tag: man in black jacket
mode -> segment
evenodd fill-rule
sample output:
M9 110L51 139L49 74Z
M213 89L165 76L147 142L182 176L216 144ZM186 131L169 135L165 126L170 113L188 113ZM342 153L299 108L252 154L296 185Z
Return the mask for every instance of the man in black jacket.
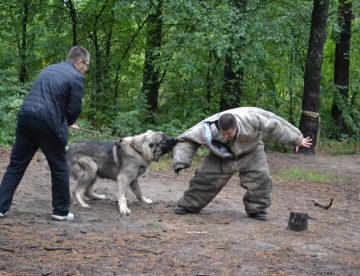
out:
M40 148L46 157L51 171L53 220L71 220L75 217L69 210L70 203L69 174L66 158L66 147L68 139L68 127L79 128L75 123L82 109L82 96L84 85L84 75L88 69L90 58L89 52L84 47L76 46L69 51L66 61L62 63L51 65L42 71L23 103L19 111L15 143L12 149L9 163L0 186L0 219L8 214L15 191L36 151Z

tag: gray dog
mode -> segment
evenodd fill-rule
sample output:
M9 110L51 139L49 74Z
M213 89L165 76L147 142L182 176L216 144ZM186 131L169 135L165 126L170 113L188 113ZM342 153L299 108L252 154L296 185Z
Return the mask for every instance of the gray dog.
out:
M176 138L168 137L163 133L149 130L145 133L130 137L123 138L113 142L81 142L73 144L67 148L67 153L71 176L75 182L75 186L72 193L73 200L79 202L82 207L89 208L88 204L84 202L84 198L93 199L105 199L105 195L101 195L94 192L94 185L98 177L109 179L116 181L118 186L117 196L119 208L121 214L130 214L130 210L127 206L127 200L126 195L129 186L136 197L142 202L151 203L152 201L144 197L141 191L138 181L138 177L144 173L152 161L159 161L161 156L171 151L177 142Z

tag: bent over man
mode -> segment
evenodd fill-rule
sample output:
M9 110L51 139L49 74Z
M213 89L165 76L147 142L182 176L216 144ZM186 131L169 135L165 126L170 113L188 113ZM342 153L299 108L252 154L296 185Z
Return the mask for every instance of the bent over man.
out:
M301 131L282 118L270 112L255 107L240 107L216 114L200 122L179 136L179 141L173 150L173 167L175 172L190 167L194 154L200 146L206 146L210 152L190 182L190 186L179 200L174 210L175 214L183 215L189 213L199 213L222 189L235 172L239 173L241 186L247 190L243 198L246 213L252 218L263 221L267 221L267 214L266 210L271 204L271 198L272 180L269 174L267 158L262 140L262 132L282 143L295 145L296 151L300 147L311 147L311 138L304 138Z

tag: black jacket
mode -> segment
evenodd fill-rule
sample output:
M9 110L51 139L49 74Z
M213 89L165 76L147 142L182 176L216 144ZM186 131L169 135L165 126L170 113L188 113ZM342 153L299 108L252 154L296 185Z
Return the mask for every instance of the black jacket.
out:
M51 65L43 70L38 77L29 93L26 97L20 109L19 116L29 116L37 118L45 123L55 134L59 139L59 141L65 145L67 144L68 136L68 126L74 123L81 112L82 106L82 96L84 85L84 76L75 68L73 64L64 61L63 63Z

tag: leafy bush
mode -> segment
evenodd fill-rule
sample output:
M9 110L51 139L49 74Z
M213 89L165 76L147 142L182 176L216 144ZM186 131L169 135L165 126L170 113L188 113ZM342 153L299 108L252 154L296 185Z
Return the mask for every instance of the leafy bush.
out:
M30 84L25 85L19 84L16 77L14 73L9 70L4 70L0 77L0 126L1 130L0 135L0 145L10 146L14 141L15 133L17 118L17 114L24 97L28 91Z
M354 144L354 153L358 152L357 151L357 148L360 141L360 112L354 109L351 109L348 116L345 117L345 121L347 125L349 130L348 134L343 136L343 139L348 140Z
M163 124L158 126L156 130L162 131L168 135L173 136L177 136L179 135L186 130L186 126L182 125L181 121L177 119L174 119L168 123Z
M0 145L4 145L7 146L11 145L14 141L16 125L18 108L10 109L10 108L12 101L8 98L5 100L1 100L0 103L0 124L1 128L0 137Z
M319 145L318 143L318 150L321 152L325 152L331 155L355 154L359 152L359 150L357 150L357 143L354 141L350 139L345 139L340 141L336 140L327 139L323 139Z
M123 112L119 112L113 120L113 124L112 126L114 129L115 134L119 136L120 137L129 136L146 131L147 128L148 130L149 125L144 124L142 121L142 115L140 110L131 110L133 111Z

